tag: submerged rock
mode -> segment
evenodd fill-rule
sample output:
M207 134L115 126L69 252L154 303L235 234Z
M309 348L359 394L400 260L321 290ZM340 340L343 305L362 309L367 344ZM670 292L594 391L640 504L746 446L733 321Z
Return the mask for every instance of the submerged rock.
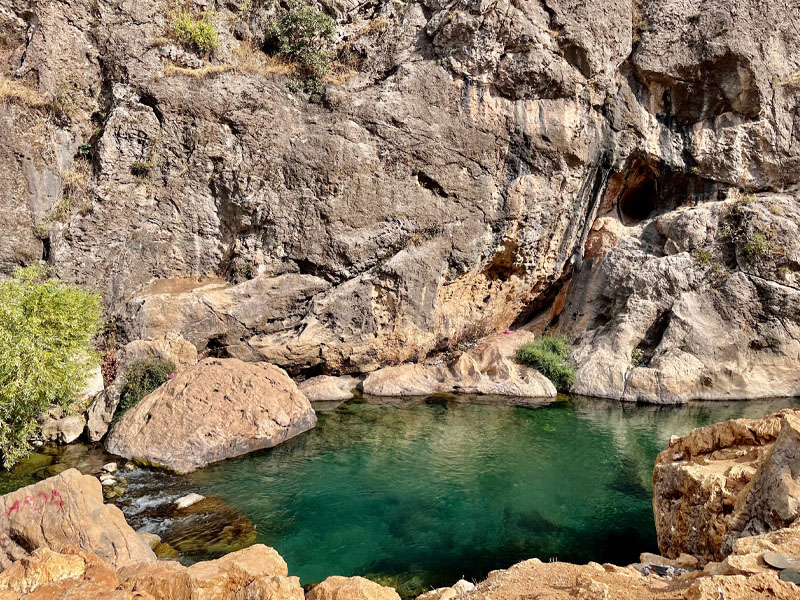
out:
M59 475L0 497L0 561L0 567L4 568L38 548L46 547L56 551L70 544L97 555L113 566L118 567L138 562L155 560L155 556L148 546L126 522L122 512L115 506L103 504L103 494L99 481L90 475L81 475L76 469L68 469Z
M257 538L257 532L249 518L233 507L218 498L211 497L200 500L182 508L177 508L170 516L174 521L163 537L163 542L181 553L207 553L217 555L243 549L253 544Z
M457 393L542 398L555 398L556 390L551 381L532 368L516 362L516 353L519 347L535 339L534 333L518 331L512 333L498 333L485 338L445 366L438 365L412 364L384 368L369 374L363 384L364 393L381 396L405 396L428 395L439 393Z
M314 427L317 418L309 402L283 370L264 363L252 364L233 359L206 359L197 365L183 371L125 413L109 434L105 445L109 452L153 466L164 467L179 473L188 473L208 464L279 444Z

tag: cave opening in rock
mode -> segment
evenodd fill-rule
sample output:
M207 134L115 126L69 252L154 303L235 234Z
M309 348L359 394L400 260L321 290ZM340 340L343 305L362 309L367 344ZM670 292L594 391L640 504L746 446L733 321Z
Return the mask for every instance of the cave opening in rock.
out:
M706 179L688 170L675 170L662 163L653 161L646 157L637 156L630 159L624 169L610 177L604 201L599 215L608 215L613 211L622 223L628 226L635 225L652 217L661 212L672 210L682 205L719 199L724 193L727 185Z
M660 202L659 187L659 181L656 174L650 166L636 159L631 165L624 177L624 182L621 186L617 202L618 215L624 224L629 225L635 224L646 219L659 208Z
M629 189L624 192L619 201L619 210L624 222L629 223L634 223L642 221L648 218L656 209L658 205L658 194L657 185L655 179L649 179L639 183L634 187Z

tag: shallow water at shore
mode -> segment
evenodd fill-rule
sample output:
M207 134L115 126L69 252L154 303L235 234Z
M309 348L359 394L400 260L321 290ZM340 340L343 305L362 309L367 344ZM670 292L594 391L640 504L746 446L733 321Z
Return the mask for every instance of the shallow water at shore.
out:
M737 417L759 417L789 406L800 407L800 399L739 402L706 402L677 407L634 406L578 397L539 407L486 404L486 398L434 397L416 400L370 399L319 409L319 424L314 430L271 450L225 462L184 477L142 469L125 473L130 487L120 505L131 525L187 544L181 559L185 563L218 556L230 536L213 534L206 515L174 516L168 507L177 497L192 491L220 498L253 521L258 541L276 548L303 583L318 581L330 575L367 575L397 587L407 596L431 587L451 584L461 577L478 580L489 571L529 558L626 563L635 561L641 551L657 551L651 504L653 462L671 435L682 435L699 426ZM75 445L63 449L49 448L12 473L0 473L0 492L4 493L71 466L92 474L110 457L97 448ZM234 520L240 527L241 538L252 542L252 529L234 514L225 515L219 531ZM197 548L194 529L201 531L215 548Z

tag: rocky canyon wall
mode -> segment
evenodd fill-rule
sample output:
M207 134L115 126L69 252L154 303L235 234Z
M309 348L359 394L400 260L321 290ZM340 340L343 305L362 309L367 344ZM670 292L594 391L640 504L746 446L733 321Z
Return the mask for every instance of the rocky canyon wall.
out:
M787 2L525 1L321 2L336 21L337 68L318 103L296 89L286 66L259 51L265 20L279 8L268 3L199 2L195 10L212 10L221 45L209 60L187 51L170 39L170 3L111 0L36 1L0 0L0 123L0 221L6 236L0 248L0 271L44 257L62 278L100 290L124 341L180 333L202 353L273 362L294 373L371 371L385 364L417 360L517 324L551 325L558 293L567 306L553 324L576 342L577 392L658 401L800 392L793 367L800 352L797 303L797 186L800 163L800 28L800 6Z

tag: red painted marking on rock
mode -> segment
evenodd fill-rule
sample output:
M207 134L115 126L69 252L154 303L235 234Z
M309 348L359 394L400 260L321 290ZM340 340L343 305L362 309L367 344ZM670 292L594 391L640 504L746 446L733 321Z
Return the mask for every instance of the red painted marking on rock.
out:
M26 510L33 512L38 512L43 511L47 506L55 507L57 512L62 511L65 505L63 498L58 490L52 489L49 495L45 492L40 492L35 496L26 496L21 503L20 500L15 500L13 504L8 508L4 516L6 518L10 518L12 514L16 511L18 514Z

